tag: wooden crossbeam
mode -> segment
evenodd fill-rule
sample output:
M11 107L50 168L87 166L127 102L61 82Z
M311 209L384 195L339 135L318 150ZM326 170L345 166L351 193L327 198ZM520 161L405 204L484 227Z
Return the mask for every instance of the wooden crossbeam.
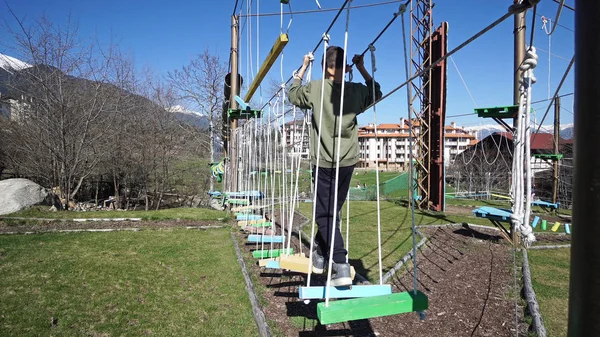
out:
M280 34L274 44L269 53L263 62L256 76L249 87L248 91L244 99L245 102L250 102L250 101L264 78L289 41L287 34Z

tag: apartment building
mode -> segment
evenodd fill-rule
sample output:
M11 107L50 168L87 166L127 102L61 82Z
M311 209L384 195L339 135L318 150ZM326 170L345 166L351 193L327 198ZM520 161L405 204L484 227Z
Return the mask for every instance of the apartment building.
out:
M288 150L291 155L299 155L303 158L309 158L309 144L310 130L311 126L310 121L306 122L302 119L288 122L283 125L283 128L286 139L286 143L288 147Z
M416 139L413 138L413 147L410 146L410 125L408 120L401 118L399 124L381 124L377 125L377 138L376 136L374 123L359 128L359 150L360 162L357 167L368 168L375 168L378 162L380 169L395 170L404 170L408 169L411 151L413 148L413 157L418 154L415 144ZM470 132L456 126L456 122L452 122L451 125L445 127L445 142L444 146L445 156L445 164L450 165L459 154L470 146L477 143L475 132ZM418 136L420 132L420 126L416 120L414 123L414 137Z

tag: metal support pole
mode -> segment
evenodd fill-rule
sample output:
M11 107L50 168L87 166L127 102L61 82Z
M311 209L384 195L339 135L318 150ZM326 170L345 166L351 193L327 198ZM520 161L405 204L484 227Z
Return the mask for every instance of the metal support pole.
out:
M514 81L513 104L518 105L520 95L519 91L521 74L520 66L525 59L526 23L526 11L523 11L514 15ZM518 244L518 237L512 225L510 231L512 241L515 245ZM513 121L513 128L518 128L518 117L515 117ZM528 157L527 160L531 160Z
M236 15L232 15L231 20L231 50L230 54L231 60L231 73L230 82L231 92L229 100L230 102L230 109L236 109L238 105L234 97L239 94L240 91L238 77L238 64L239 56L238 52L239 30L239 19ZM237 128L237 120L233 119L230 123L230 132L229 136L230 140L230 152L229 150L230 163L229 167L230 187L230 191L237 191L238 181L238 153L237 149L238 139L235 129Z
M519 89L520 85L519 83L521 76L522 71L520 70L520 66L525 58L526 36L526 11L523 11L514 15L514 85L513 104L519 104L519 95L520 97ZM513 120L517 123L517 117Z
M600 236L600 227L598 223L600 216L600 134L600 102L598 98L600 94L600 36L597 32L598 17L600 17L600 1L576 0L575 22L575 109L574 116L575 132L573 217L569 303L568 336L600 336L600 263L600 246L597 241Z
M554 103L554 145L553 149L555 155L559 154L560 128L560 97L556 97ZM558 156L553 159L553 187L552 202L556 204L558 200L559 169L559 163Z

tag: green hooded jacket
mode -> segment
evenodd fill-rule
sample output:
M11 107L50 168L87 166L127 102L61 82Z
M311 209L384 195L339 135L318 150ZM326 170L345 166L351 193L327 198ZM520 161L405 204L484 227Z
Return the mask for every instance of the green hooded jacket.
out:
M359 161L358 140L358 127L357 116L365 110L367 106L373 103L373 81L368 81L365 85L360 83L346 82L344 92L343 113L341 119L342 126L341 137L338 139L338 133L341 97L341 83L336 83L332 80L326 79L322 88L323 80L314 80L303 86L300 79L295 79L289 90L289 99L292 104L302 109L308 109L312 110L311 126L311 161L313 165L320 167L333 168L337 160L337 140L340 139L340 167L353 166ZM380 99L382 95L379 83L374 82L376 99ZM320 142L320 156L317 164L317 149ZM319 124L321 117L321 137L319 141ZM323 108L321 112L321 92L323 92Z

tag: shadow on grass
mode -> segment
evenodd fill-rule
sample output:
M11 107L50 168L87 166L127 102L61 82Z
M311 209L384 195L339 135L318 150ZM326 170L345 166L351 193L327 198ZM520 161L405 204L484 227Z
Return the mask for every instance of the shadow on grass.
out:
M370 268L365 268L365 267L361 259L349 259L349 264L354 267L355 271L359 274L367 279L369 279Z

